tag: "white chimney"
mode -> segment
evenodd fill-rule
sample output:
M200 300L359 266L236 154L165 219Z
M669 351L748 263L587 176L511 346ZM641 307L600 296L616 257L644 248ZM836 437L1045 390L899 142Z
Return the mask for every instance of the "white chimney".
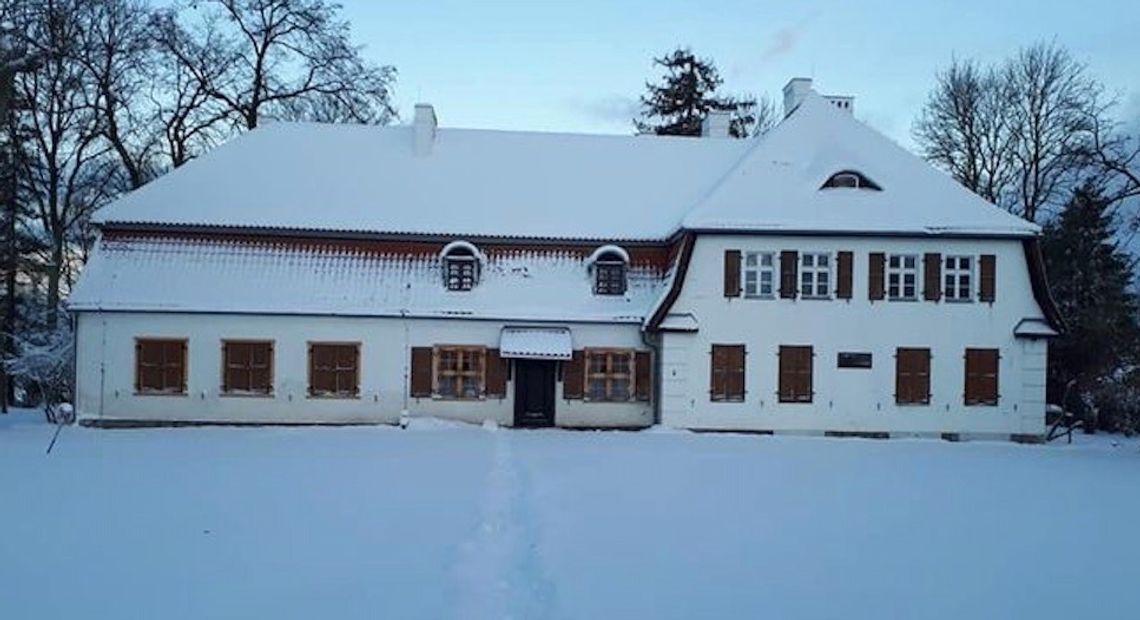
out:
M812 78L792 78L785 86L783 90L783 97L784 117L789 116L802 102L812 90Z
M437 127L437 118L433 106L425 103L417 103L415 109L413 126L414 130L414 152L416 156L426 156L431 153Z
M701 130L702 137L717 138L730 138L731 112L710 110L702 121Z

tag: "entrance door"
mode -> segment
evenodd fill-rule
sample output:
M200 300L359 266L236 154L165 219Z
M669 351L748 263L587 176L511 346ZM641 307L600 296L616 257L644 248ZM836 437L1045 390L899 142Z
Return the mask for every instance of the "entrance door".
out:
M518 359L515 362L515 379L514 422L516 426L529 427L554 426L555 384L555 362L549 361Z

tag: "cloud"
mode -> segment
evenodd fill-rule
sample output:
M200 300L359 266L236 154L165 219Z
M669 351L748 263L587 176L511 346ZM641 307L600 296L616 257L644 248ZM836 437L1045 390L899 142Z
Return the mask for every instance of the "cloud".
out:
M624 95L610 95L597 98L573 100L569 103L572 107L595 121L606 123L617 123L630 124L640 111L640 103L638 98Z
M800 37L800 32L805 22L799 22L801 23L793 26L786 26L776 31L772 36L768 46L761 55L760 62L765 63L791 52L795 49Z

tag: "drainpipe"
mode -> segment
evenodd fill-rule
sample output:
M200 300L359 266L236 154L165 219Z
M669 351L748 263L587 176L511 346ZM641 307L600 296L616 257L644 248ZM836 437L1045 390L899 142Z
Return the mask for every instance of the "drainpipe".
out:
M658 338L652 335L646 330L643 327L640 331L643 343L651 349L653 362L653 370L652 374L654 378L652 385L651 398L651 404L653 408L653 424L656 425L660 424L661 410L661 401L660 397L662 388L661 355L660 345L658 342Z

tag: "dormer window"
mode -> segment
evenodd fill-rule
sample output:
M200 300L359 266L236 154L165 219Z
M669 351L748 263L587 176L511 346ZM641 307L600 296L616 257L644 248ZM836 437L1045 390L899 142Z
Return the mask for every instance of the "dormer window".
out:
M624 250L616 246L603 246L595 251L588 260L593 270L594 282L594 293L598 295L624 295L627 288L627 268L629 261L629 256Z
M859 189L865 189L881 191L881 187L859 172L848 170L836 173L826 180L820 189L844 188Z
M476 247L467 242L457 241L447 245L441 253L443 261L443 277L446 288L451 291L470 291L478 284L480 270L481 257Z

